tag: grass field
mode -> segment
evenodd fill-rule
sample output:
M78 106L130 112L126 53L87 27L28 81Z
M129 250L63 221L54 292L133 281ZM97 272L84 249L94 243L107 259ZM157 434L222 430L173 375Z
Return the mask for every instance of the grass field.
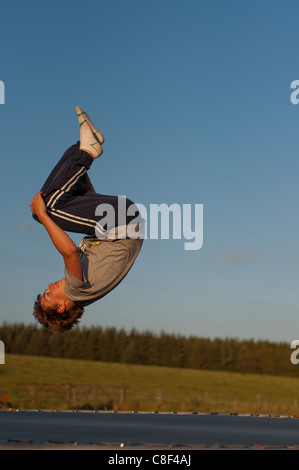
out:
M295 378L186 369L88 361L5 354L5 365L0 365L0 394L8 394L13 407L57 408L109 408L123 410L197 411L250 412L288 414L299 414L298 396L299 379ZM95 396L86 384L105 384L105 389L111 396L101 393ZM60 386L57 384L79 384L88 391L82 397L78 392L75 396L73 387ZM23 395L20 399L19 383L34 384L49 384L39 389L38 387L22 386ZM71 396L72 406L68 405L65 400L65 389ZM126 395L123 394L123 385L126 385ZM28 391L32 392L29 399ZM50 389L50 384L56 384Z

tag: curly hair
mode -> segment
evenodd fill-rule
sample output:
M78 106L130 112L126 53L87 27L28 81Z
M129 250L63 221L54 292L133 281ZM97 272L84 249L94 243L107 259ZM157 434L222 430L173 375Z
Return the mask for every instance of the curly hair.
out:
M84 312L84 308L79 307L76 304L67 310L62 313L58 313L56 309L46 309L42 307L41 303L41 299L42 295L40 293L35 300L33 314L37 321L45 327L63 334L66 331L71 329L74 325L78 324L80 319Z

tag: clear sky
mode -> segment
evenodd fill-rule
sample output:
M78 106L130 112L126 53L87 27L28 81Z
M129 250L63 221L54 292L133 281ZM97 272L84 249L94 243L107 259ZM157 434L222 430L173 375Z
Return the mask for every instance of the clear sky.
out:
M44 229L32 219L29 204L64 150L78 139L79 131L74 107L78 105L87 111L105 135L104 155L90 169L91 180L99 193L125 195L147 207L151 204L204 204L204 240L201 250L184 251L184 240L146 240L134 267L119 287L100 301L87 308L81 324L172 333L214 338L261 339L290 342L299 337L299 231L298 216L299 106L291 103L291 81L299 79L298 42L299 1L188 0L38 1L3 1L0 7L0 79L5 85L5 104L0 105L1 198L0 259L1 308L0 321L35 323L32 313L34 298L51 282L63 277L63 264ZM77 244L81 238L76 234L73 238Z

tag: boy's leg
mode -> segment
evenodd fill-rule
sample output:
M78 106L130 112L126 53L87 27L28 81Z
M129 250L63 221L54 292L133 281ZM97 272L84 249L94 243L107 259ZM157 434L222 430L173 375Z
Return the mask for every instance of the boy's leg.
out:
M44 198L49 215L56 209L62 206L74 196L84 193L84 191L80 190L80 179L84 176L94 160L88 153L80 149L80 142L77 142L76 144L67 149L48 177L41 189L44 194ZM32 216L37 220L36 216Z
M64 199L64 203L57 208L51 209L49 215L63 230L72 232L85 234L94 237L98 237L98 233L105 237L105 232L116 227L126 225L135 220L138 215L140 215L137 207L130 199L111 195L104 195L88 191L82 195L74 194L69 200ZM130 206L130 211L128 216L128 209Z
M88 175L88 173L85 173L82 177L79 182L79 187L82 191L87 192L89 191L94 193L96 192L92 184Z
M71 197L78 188L81 177L85 174L90 167L94 159L86 152L79 149L79 141L77 143L69 148L64 154L52 171L44 184L41 190L45 195L45 202L48 208L61 205L62 204Z
M82 189L81 182L87 175L87 171L94 160L87 152L80 150L80 143L78 142L68 149L54 168L42 188L43 193L45 193L45 201L47 208L48 215L65 231L85 234L93 237L97 237L96 228L103 227L104 230L110 229L116 226L127 224L136 217L138 210L136 206L136 212L128 217L127 212L128 207L132 205L132 201L126 198L122 199L121 212L119 215L119 200L118 196L103 195L95 192ZM96 216L97 208L101 205L108 205L112 208L113 217L109 226L100 224L101 219L105 219L106 213ZM37 220L36 216L32 216Z
M41 189L45 195L45 201L49 215L63 230L73 232L96 236L96 228L101 220L105 218L105 212L101 215L96 215L97 209L100 205L109 205L112 209L115 217L109 219L108 225L100 224L100 228L105 230L127 224L137 216L138 210L135 204L136 212L128 217L127 212L128 207L132 206L133 202L126 198L122 201L120 214L119 212L119 198L116 196L108 196L95 193L94 191L82 190L81 180L84 178L94 159L99 157L102 153L102 149L101 145L104 141L103 135L95 128L87 114L81 108L76 107L77 114L80 127L80 141L68 149L57 164Z
M76 144L70 147L64 154L51 173L43 186L42 191L46 194L47 200L47 205L54 202L52 200L53 192L60 191L66 193L72 188L72 192L80 186L76 184L89 168L93 160L97 158L103 153L102 145L104 141L104 137L102 133L96 129L89 117L82 108L77 106L76 111L80 129L80 141ZM85 185L89 179L85 178ZM61 194L59 198L63 195Z
M104 142L104 136L94 126L90 118L80 107L76 107L77 116L80 129L80 141L67 150L53 170L46 181L42 189L45 194L45 201L48 208L51 209L57 208L72 196L79 193L81 179L86 173L94 159L98 158L103 152L101 144ZM82 180L84 192L84 181L90 183L89 178Z
M82 171L82 175L84 175L91 165L93 161L90 155L85 152L79 149L80 143L78 142L67 149L61 158L53 169L45 182L40 190L46 195L46 203L54 192L63 188L67 182L71 180L74 175L80 170Z

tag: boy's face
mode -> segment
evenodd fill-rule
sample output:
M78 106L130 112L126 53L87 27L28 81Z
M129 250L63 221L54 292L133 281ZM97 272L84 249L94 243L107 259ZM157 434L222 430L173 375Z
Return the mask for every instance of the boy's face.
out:
M65 278L53 283L49 283L48 287L44 292L41 299L41 303L42 307L47 308L57 308L60 304L66 300L65 287Z

